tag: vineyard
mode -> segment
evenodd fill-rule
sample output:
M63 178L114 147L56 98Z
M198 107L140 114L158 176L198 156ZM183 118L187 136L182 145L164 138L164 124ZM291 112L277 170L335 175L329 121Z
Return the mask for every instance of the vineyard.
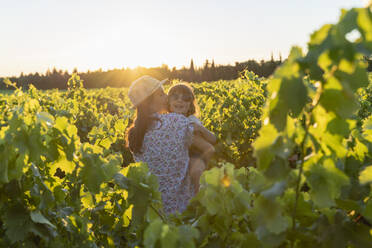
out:
M201 177L201 189L184 213L167 216L162 211L161 200L156 177L149 172L146 164L134 162L129 150L125 146L125 131L134 119L134 111L127 96L127 88L86 90L82 81L76 73L67 81L68 91L41 91L31 86L27 91L8 80L3 82L15 91L0 93L0 247L232 247L351 247L372 247L372 75L367 72L367 65L362 56L372 54L372 8L360 8L342 12L339 23L326 25L311 35L306 54L298 47L293 47L290 56L270 79L260 78L252 72L245 71L238 80L192 84L200 107L200 118L206 127L217 135L216 154ZM360 35L355 40L349 37L350 32L356 32Z

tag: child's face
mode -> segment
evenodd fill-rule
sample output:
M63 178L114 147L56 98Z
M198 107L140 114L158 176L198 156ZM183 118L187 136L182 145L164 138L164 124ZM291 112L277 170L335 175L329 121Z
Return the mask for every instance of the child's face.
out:
M190 94L179 93L175 93L171 95L170 95L168 100L169 102L169 107L170 112L172 112L185 115L188 113L192 99L192 96L188 95Z

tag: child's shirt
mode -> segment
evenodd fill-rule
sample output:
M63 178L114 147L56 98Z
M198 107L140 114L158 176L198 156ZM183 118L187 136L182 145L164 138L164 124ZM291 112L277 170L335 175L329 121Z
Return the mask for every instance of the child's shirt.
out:
M190 115L189 117L188 115L188 119L193 123L195 123L203 126L202 122L195 116L194 115Z

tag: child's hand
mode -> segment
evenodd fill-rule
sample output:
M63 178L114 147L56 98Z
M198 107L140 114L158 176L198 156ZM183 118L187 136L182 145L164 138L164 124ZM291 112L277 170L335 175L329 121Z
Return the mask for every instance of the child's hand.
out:
M212 144L216 144L217 140L216 136L202 125L195 123L193 123L194 129L194 134L199 134L208 142Z

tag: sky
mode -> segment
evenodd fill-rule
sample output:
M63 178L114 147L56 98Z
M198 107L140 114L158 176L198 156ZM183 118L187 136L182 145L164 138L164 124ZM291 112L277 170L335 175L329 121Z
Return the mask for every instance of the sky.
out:
M171 0L39 0L0 0L0 77L9 76L18 76L22 72L26 74L36 72L45 73L47 69L54 68L71 71L76 67L81 73L89 70L123 68L134 68L138 66L153 67L166 64L170 67L188 67L192 58L196 66L202 66L206 59L215 61L215 64L232 64L253 59L270 59L272 53L277 60L280 53L284 59L294 45L306 48L310 34L325 24L338 22L341 8L361 7L366 5L366 0L231 0L189 0L185 1Z

